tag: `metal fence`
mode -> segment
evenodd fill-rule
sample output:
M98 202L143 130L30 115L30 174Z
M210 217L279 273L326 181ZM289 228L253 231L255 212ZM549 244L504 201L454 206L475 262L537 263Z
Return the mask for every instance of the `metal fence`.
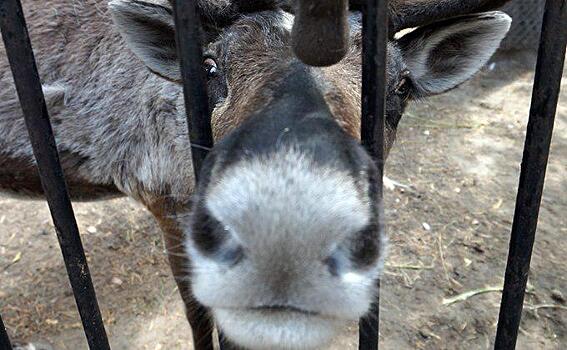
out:
M530 113L512 231L501 306L495 345L495 349L515 349L535 235L564 63L567 38L567 0L546 0ZM110 349L64 178L21 5L20 0L0 0L0 27L39 171L43 188L50 209L78 309L90 350L103 350ZM375 160L379 168L383 168L383 132L384 128L386 44L388 39L387 0L368 0L363 10L362 143ZM213 143L205 79L201 68L202 50L199 38L200 28L195 1L177 1L175 12L178 48L180 53L186 108L193 117L188 120L195 174L199 175L200 166ZM369 314L360 321L360 333L359 350L378 350L379 300L375 301ZM10 350L11 346L5 327L0 316L0 350ZM230 347L221 340L221 349Z

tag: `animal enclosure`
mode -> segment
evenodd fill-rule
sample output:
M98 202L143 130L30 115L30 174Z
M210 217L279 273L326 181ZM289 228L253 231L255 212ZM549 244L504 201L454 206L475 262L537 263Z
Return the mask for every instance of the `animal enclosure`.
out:
M557 40L557 33L564 38L565 1L548 1L533 102L527 142L515 221L497 341L497 349L513 348L516 339L527 276L527 271L537 218L537 213L543 185L543 179L560 82L566 40ZM12 2L16 12L7 12L9 2L5 1L1 12L3 33L8 44L12 39L15 48L13 54L21 58L14 61L13 67L20 91L20 96L28 118L42 116L43 126L38 122L31 123L30 133L39 150L51 149L51 163L47 158L45 166L41 166L43 162L37 158L43 173L44 184L53 212L55 225L58 229L69 271L69 277L75 289L75 294L91 349L109 349L85 259L80 243L78 230L73 218L69 201L65 194L61 172L57 164L53 138L50 134L46 110L42 105L41 90L37 76L29 75L33 61L25 33L20 9L19 17L14 15L18 10L17 2ZM366 13L366 50L368 57L375 57L386 48L377 38L385 39L384 28L376 24L385 22L368 14L382 14L386 13L373 10ZM373 322L378 319L377 314L361 321L361 348L372 349L377 347L377 325ZM195 66L194 62L201 62L195 39L182 41L193 45L184 52L186 71ZM380 98L367 95L364 116L381 115ZM188 101L204 100L200 86L196 83L187 87ZM380 130L377 134L368 124L363 130L367 144L375 146L374 136L379 143ZM378 94L384 88L379 79L366 85L368 94ZM385 71L383 67L370 65L368 61L380 63L381 59L367 60L366 75ZM194 140L197 145L208 146L210 142L206 137ZM207 109L197 103L191 103L192 108L200 108L200 112L205 118ZM193 14L189 8L177 11L180 16ZM1 341L8 345L6 334L0 334ZM203 148L194 149L194 155L198 157ZM193 120L199 122L208 120L204 118ZM201 126L206 128L208 123L204 122ZM203 130L197 126L191 130ZM380 163L380 154L376 159Z

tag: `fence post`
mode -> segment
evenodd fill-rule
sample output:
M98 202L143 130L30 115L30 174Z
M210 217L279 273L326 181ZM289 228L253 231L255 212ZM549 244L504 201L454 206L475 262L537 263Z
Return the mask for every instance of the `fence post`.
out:
M203 67L202 48L201 44L200 31L201 26L196 1L178 1L174 2L176 38L183 82L186 112L190 138L194 172L197 182L199 177L201 166L208 152L213 146L212 130L205 71Z
M180 65L183 84L185 108L187 119L189 138L191 145L192 161L196 184L200 177L200 171L205 158L213 145L212 129L205 72L203 68L203 55L200 35L201 27L197 1L172 0L174 14L176 34L176 42ZM195 307L202 311L196 325L192 325L194 345L195 349L204 350L213 350L213 344L212 332L214 326L208 315L204 306L200 305L195 301Z
M564 64L567 38L567 9L566 0L546 0L543 25L536 69L530 114L527 130L514 218L513 222L509 252L495 344L496 350L511 350L515 348L517 339L535 236L549 153Z
M29 135L37 163L43 189L49 206L71 284L86 336L91 350L106 350L110 349L82 245L72 206L70 201L53 134L38 72L20 1L16 0L1 0L0 5L0 25L3 38Z
M362 105L361 136L361 143L373 158L379 171L376 187L378 192L379 224L379 229L383 231L383 222L384 218L382 202L382 182L384 159L384 124L386 81L386 68L387 60L386 51L388 39L388 0L368 0L363 10L363 44ZM379 291L377 297L369 312L359 323L359 350L377 350L379 345ZM377 281L378 292L380 289L380 281Z

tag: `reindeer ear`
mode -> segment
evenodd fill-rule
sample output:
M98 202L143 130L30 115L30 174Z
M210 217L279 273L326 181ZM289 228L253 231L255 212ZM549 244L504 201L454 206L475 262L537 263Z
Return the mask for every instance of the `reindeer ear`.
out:
M413 84L420 95L430 95L442 93L455 87L469 79L484 66L497 49L510 28L511 18L503 12L496 11L454 18L419 28L399 39L399 43L404 59L411 74Z
M180 81L181 77L175 41L175 34L173 13L170 9L153 3L135 0L114 0L109 2L109 7L114 23L130 48L145 64L151 71L169 80Z

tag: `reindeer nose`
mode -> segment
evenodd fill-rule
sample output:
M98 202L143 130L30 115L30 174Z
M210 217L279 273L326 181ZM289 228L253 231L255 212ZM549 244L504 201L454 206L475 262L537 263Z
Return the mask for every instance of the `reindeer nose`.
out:
M293 49L297 57L306 64L313 66L329 66L337 63L346 55L349 45L348 0L297 0L296 16L292 32L292 41Z

